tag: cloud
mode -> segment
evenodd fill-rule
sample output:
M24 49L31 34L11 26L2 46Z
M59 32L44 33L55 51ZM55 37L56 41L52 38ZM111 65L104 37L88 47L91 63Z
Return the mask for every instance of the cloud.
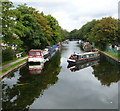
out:
M106 17L111 16L117 18L118 12L118 1L120 0L74 0L76 1L72 0L34 0L34 3L33 0L24 0L24 3L27 3L29 7L30 6L31 6L35 8L41 12L42 11L46 14L50 14L55 17L58 21L62 28L67 29L69 31L73 30L74 29L78 29L84 24L93 19L99 19L103 17ZM17 2L14 0L11 1L14 3L15 3L19 2L23 3L23 1L21 2L21 0L17 0Z

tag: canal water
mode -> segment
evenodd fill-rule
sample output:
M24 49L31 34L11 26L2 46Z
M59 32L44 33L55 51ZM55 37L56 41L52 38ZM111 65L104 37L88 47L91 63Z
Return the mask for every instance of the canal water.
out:
M79 53L83 53L76 41L70 41L69 44L63 44L61 51L58 52L49 62L45 63L44 67L41 73L39 74L39 70L36 74L29 71L29 67L28 65L24 65L24 66L11 73L6 77L2 79L2 98L3 96L2 103L3 109L8 111L17 110L21 110L21 111L33 109L118 109L118 82L120 79L120 71L117 65L114 65L108 61L105 57L101 56L100 60L98 61L94 61L91 63L84 64L80 66L69 66L67 62L68 57L74 52ZM91 65L93 66L88 66Z

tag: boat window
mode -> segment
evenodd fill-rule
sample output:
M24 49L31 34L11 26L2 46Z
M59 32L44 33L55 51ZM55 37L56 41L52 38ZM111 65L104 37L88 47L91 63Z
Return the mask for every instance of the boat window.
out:
M89 58L89 55L86 55L87 58Z
M74 59L77 59L77 56L75 54Z
M77 59L79 59L79 56L77 54Z
M90 55L88 55L86 56L90 57Z
M91 54L89 54L89 57L91 57Z
M81 56L78 56L78 59L81 59Z
M91 57L94 55L92 54L88 55Z
M40 52L30 52L29 55L40 55Z
M86 55L83 55L83 58L86 58Z

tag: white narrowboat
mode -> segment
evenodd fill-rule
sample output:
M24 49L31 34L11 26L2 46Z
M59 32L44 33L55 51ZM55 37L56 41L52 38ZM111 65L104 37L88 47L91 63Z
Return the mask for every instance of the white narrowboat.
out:
M44 58L41 50L37 49L31 49L28 53L28 63L39 63L40 64L45 63L45 59Z

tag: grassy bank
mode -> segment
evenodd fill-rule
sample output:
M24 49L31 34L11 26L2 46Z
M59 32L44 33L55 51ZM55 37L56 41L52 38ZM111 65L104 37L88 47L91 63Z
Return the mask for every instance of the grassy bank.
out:
M9 67L6 68L1 71L0 70L0 75L1 75L10 70L16 67L26 61L28 60L26 59L23 60L18 62L14 64L9 66Z
M115 53L111 53L106 51L102 51L104 53L111 56L111 57L117 59L115 60L120 61L120 56L117 56L119 55ZM100 48L96 47L95 48L97 49L101 51L102 50Z
M12 62L16 62L14 61L21 59L25 57L27 57L27 54L26 56L13 59L14 60L7 61L1 64L0 65L1 66L8 64Z
M105 53L111 56L119 61L120 61L120 56L116 55L115 53L111 53L106 51L102 51Z

